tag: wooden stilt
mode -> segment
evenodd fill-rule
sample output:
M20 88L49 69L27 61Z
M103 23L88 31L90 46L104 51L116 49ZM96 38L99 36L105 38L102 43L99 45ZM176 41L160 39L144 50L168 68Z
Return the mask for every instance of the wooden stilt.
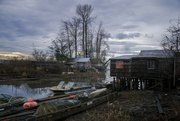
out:
M140 88L142 91L142 79L140 77Z
M119 77L118 82L118 88L119 86L118 90L120 91L121 87L121 81Z
M130 79L130 90L132 90L132 80L134 79Z
M169 91L171 88L171 80L169 78Z
M161 84L161 93L163 90L163 80L160 80Z
M147 80L144 80L144 91L147 87Z
M113 93L115 90L115 78L113 78Z

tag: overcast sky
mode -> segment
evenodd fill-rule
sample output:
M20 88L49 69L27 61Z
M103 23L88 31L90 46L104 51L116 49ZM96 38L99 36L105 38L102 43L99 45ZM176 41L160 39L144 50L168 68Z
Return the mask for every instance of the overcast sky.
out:
M77 4L88 4L92 5L94 9L92 15L97 17L94 24L98 25L101 20L107 32L111 34L111 38L109 40L110 49L109 51L109 55L128 54L137 54L140 50L149 49L162 49L160 46L160 41L162 40L162 36L170 25L169 21L176 18L180 13L180 0L0 0L0 52L19 52L29 54L31 54L33 50L33 46L41 50L46 50L50 44L52 39L56 37L62 20L71 20L72 17L76 15L75 12Z

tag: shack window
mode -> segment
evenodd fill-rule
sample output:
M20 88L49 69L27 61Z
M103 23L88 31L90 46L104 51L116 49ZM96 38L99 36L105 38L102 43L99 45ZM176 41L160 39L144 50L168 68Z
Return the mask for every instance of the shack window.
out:
M155 67L155 61L151 60L147 61L147 68L150 69L154 69Z
M123 68L123 61L116 61L116 68Z

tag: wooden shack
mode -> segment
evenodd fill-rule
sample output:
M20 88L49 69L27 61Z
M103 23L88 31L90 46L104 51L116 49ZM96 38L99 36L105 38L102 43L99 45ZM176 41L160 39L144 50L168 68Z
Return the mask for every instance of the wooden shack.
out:
M157 85L161 86L161 88L165 87L169 87L169 88L173 85L173 81L176 76L176 81L177 81L180 74L176 72L179 68L178 68L177 64L175 69L174 55L172 51L166 50L143 50L137 55L120 56L118 57L110 58L110 76L116 77L116 81L121 84L121 88L128 87L135 89L142 89L142 87L147 88L155 87L155 85ZM133 81L133 85L131 84ZM131 85L132 87L128 86Z
M127 78L131 77L131 58L136 56L138 55L123 55L125 56L120 56L112 58L110 58L110 76L119 77L129 77Z
M139 55L132 58L131 59L131 68L132 70L131 75L133 76L140 77L144 79L166 79L171 78L170 75L172 75L173 59L173 55L171 51L159 50L142 50L139 54Z

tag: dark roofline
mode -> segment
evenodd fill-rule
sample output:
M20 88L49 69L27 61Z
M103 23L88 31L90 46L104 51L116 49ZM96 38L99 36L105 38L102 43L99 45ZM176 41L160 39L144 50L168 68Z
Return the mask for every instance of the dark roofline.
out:
M126 55L114 57L109 59L110 60L127 60L133 58L169 58L173 57L173 51L169 50L140 50L142 51L138 54L140 55Z
M128 60L132 58L133 57L139 56L137 55L122 55L124 56L119 56L108 59L111 60Z

